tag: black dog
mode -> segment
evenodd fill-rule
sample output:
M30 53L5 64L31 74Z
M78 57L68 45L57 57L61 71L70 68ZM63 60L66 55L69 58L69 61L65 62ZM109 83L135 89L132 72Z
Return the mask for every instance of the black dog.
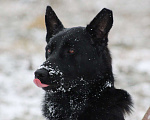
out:
M35 73L35 77L34 82L37 86L42 87L46 91L45 98L43 102L43 115L49 120L124 120L124 113L130 113L132 105L131 97L126 91L119 89L114 88L114 79L112 71L111 58L109 51L107 47L108 39L108 33L112 26L113 22L113 16L111 11L105 8L101 11L98 14L87 27L82 27L64 28L61 22L58 18L55 13L49 5L46 11L45 19L47 31L46 39L47 43L46 50L46 60L41 66Z

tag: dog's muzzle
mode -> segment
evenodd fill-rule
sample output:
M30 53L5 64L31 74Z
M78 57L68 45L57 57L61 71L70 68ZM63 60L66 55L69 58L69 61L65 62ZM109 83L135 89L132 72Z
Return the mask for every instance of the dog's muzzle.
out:
M48 82L48 83L51 81L47 81L45 80L49 80L49 77L51 79L55 79L57 77L62 77L63 74L62 73L58 68L53 69L51 66L47 66L41 65L35 72L35 79L32 81L39 87L44 88L49 86L51 85L46 84L44 84Z

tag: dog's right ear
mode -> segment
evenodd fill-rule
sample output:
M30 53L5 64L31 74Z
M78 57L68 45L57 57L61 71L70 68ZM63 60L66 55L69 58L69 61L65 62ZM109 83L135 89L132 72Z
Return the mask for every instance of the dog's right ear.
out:
M53 10L50 6L47 6L46 11L45 18L46 30L47 28L46 42L48 43L51 37L60 31L64 28L61 22L58 18Z

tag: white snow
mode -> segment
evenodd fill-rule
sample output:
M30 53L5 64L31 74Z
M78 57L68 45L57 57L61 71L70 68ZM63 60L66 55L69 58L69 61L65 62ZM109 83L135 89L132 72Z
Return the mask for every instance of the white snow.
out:
M48 72L49 70L49 75L58 75L62 76L63 74L59 69L57 66L56 69L52 68L51 64L50 62L48 66L42 65L37 69L42 69L42 68L47 70Z
M148 120L150 119L150 114L148 117Z

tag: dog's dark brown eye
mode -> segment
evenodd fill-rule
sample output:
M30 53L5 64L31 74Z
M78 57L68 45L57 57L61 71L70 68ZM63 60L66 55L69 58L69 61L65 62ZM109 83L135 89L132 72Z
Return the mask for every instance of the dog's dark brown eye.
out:
M68 52L71 54L74 54L75 52L75 51L72 47L71 50L70 48Z
M51 49L48 49L47 52L50 53L51 53Z

